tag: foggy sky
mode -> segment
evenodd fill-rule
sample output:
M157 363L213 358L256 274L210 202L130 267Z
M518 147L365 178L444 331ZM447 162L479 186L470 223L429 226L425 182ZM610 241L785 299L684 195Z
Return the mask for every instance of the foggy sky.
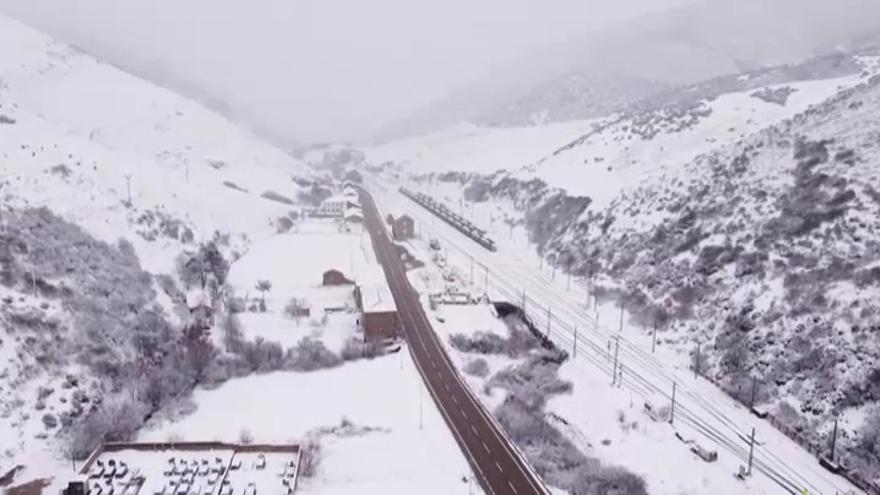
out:
M494 67L529 51L621 20L689 0L146 0L0 0L0 13L15 17L115 64L189 95L224 102L233 115L254 127L278 137L304 142L364 139L382 125L442 97L460 85L483 78Z

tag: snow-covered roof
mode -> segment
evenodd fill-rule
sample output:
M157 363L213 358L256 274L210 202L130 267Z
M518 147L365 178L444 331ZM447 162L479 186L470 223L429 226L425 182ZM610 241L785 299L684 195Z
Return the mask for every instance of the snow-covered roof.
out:
M364 266L359 274L358 283L360 288L363 306L366 313L383 312L389 312L397 310L394 299L386 280L385 274L381 267L377 263L376 265Z
M345 217L358 216L356 217L363 218L363 213L361 208L359 207L347 207L344 213Z

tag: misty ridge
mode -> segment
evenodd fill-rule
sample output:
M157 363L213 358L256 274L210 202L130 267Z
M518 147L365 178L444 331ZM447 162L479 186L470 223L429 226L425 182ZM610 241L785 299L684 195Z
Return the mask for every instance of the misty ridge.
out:
M0 8L123 69L188 96L289 148L316 142L376 142L437 129L465 120L494 125L520 124L528 120L510 111L530 100L553 101L558 105L582 98L589 103L579 117L592 117L672 87L764 67L800 62L808 58L873 45L880 41L880 5L870 0L785 0L630 2L615 10L605 3L558 0L540 11L514 3L485 13L465 4L437 8L436 28L419 25L428 19L407 17L402 35L423 31L425 39L413 36L403 49L396 29L381 37L378 28L418 11L418 7L404 8L395 0L386 0L363 12L363 23L346 22L344 2L330 3L319 13L268 0L253 10L230 2L213 4L214 15L202 17L203 4L126 8L98 0L74 8L49 1L32 8L14 0L2 0ZM470 32L440 14L461 18L484 15L495 22ZM361 39L359 52L347 41L337 43L315 42L335 30ZM575 20L561 29L552 29L550 22L566 15ZM529 31L560 31L558 35L531 35ZM512 18L511 11L529 12L524 19ZM70 14L68 23L54 14L60 11ZM498 33L493 42L490 29L497 24Z

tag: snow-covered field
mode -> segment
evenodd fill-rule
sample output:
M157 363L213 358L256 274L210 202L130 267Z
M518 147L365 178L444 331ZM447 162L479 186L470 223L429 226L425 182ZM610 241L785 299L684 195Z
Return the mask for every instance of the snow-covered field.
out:
M268 280L273 286L265 296L266 312L244 312L239 315L247 339L259 338L281 343L284 348L292 347L306 335L322 341L332 351L338 353L348 338L355 336L357 317L352 285L322 287L322 275L329 270L340 270L350 281L363 283L363 275L372 278L379 268L369 239L358 225L352 233L349 227L331 220L307 220L297 225L293 231L253 242L249 250L230 269L229 282L237 295L252 303L264 297L255 288L259 280ZM294 298L301 300L311 313L308 317L292 318L284 314L285 306Z
M256 442L298 440L316 428L339 426L345 418L357 428L367 428L371 430L353 434L342 428L338 434L329 433L321 436L324 453L318 476L301 484L301 493L326 495L358 493L368 494L409 493L444 494L469 493L470 470L451 433L433 403L405 346L399 353L370 360L354 362L339 368L308 373L277 372L230 381L217 389L197 391L192 399L199 406L196 411L176 422L166 422L143 433L140 439L162 441L172 438L238 441L242 430L248 430ZM478 487L472 484L473 493L478 493Z

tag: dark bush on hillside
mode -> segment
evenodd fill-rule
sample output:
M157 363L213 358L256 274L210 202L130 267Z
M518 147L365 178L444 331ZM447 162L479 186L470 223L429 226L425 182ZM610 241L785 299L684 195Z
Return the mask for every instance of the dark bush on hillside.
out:
M261 337L257 337L253 342L244 342L234 351L244 359L251 371L267 372L281 369L285 363L285 353L279 342L266 341Z
M212 240L199 246L197 252L185 252L176 260L177 272L179 277L187 289L195 286L206 288L210 282L215 288L222 287L226 280L229 270L229 263L223 256L218 247L217 242Z
M293 228L294 224L293 220L287 216L283 216L278 218L276 222L276 229L278 233L287 233Z
M274 191L269 190L262 193L261 196L263 198L272 201L287 205L291 205L295 204L293 200L281 194Z
M539 347L539 343L531 334L526 331L511 327L508 339L493 333L483 332L477 332L472 335L456 334L450 336L449 340L452 347L460 352L483 354L501 354L513 357L520 357Z
M71 433L69 446L70 454L74 459L84 459L102 442L124 441L131 440L143 423L146 412L144 405L121 396L111 400L105 401L100 408L90 413L80 424L76 425Z
M479 377L487 377L490 371L488 364L485 359L478 358L468 362L463 368L463 371L468 374Z

